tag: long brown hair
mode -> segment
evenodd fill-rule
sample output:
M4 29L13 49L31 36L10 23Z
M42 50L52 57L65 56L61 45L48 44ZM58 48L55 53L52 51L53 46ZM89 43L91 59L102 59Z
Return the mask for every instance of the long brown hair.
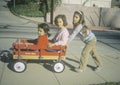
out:
M78 15L80 18L80 20L78 21L79 22L74 24L73 22L73 26L75 27L79 25L80 24L82 24L84 29L91 29L86 25L84 17L84 13L81 11L75 11L73 16L74 18L74 15Z
M73 16L74 18L74 15L78 15L80 17L80 21L79 19L78 23L73 23L74 27L75 27L80 24L85 25L84 14L82 11L75 11Z

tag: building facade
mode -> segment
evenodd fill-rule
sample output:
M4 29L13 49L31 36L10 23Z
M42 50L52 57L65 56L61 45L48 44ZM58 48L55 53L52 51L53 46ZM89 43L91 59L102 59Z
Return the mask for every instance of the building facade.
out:
M79 4L84 6L93 7L100 7L111 8L111 4L112 0L62 0L62 3L65 4Z

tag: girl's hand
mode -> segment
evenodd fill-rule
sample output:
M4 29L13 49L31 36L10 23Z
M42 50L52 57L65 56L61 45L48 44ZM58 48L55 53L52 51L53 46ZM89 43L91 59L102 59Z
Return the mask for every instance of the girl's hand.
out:
M56 44L53 43L50 43L49 42L48 47L52 47Z
M29 44L30 43L25 43L25 48L27 49Z
M20 42L22 43L26 43L28 41L25 39L21 39Z

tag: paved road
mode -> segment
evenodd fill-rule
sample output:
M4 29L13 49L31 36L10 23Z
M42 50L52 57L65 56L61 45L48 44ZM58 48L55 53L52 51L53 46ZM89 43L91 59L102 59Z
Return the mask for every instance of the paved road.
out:
M118 31L95 31L95 33L97 36L99 41L98 42L96 46L97 46L98 53L100 54L101 60L103 64L103 69L96 72L91 68L95 66L93 61L92 58L89 59L88 66L85 71L86 72L80 73L78 73L73 70L73 68L78 66L79 64L80 53L84 46L84 42L83 44L80 40L79 42L79 37L76 37L76 39L70 43L68 48L67 50L66 59L64 62L66 67L64 71L64 72L58 74L53 72L50 67L49 64L46 65L41 62L42 63L36 62L30 62L27 64L27 68L25 72L21 73L17 73L11 70L10 65L9 67L9 62L0 61L0 85L86 85L98 83L111 82L115 81L116 82L120 81L120 75L119 77L120 71L120 50L112 47L110 46L114 46L115 43L117 48L119 48L120 44L120 37L119 39L120 32ZM16 40L16 38L24 38L22 37L29 38L34 38L37 36L36 33L37 30L36 29L37 25L34 23L27 21L29 20L24 20L17 17L11 14L7 9L5 1L1 0L0 1L0 50L9 49L11 46L12 42ZM54 34L56 31L55 29L51 29L52 32L50 32ZM6 16L6 10L8 14Z
M108 30L106 31L94 31L94 32L96 35L98 39L98 41L99 41L107 45L111 46L111 47L120 51L120 31L114 30Z

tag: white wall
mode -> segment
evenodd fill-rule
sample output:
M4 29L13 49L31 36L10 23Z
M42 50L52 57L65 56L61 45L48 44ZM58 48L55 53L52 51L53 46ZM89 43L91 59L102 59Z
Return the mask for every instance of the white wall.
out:
M91 7L92 7L94 3L97 7L105 7L110 8L111 6L111 0L102 0L104 1L98 0L91 0L90 4L91 2Z
M92 6L94 5L98 7L103 7L110 8L111 6L111 1L113 0L62 0L62 3L65 4L78 4L90 7L94 7Z
M62 0L63 4L81 4L82 2L82 0Z

